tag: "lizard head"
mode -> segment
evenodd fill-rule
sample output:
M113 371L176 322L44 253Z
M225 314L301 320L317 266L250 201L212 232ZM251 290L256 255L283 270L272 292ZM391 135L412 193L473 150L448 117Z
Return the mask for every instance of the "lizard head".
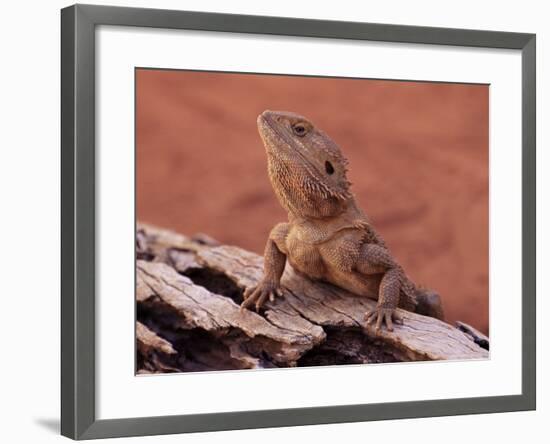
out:
M306 118L290 112L264 111L257 119L258 129L267 153L269 177L275 192L282 206L294 216L319 218L335 216L343 211L352 195L349 190L350 184L346 178L347 162L340 149L327 135Z

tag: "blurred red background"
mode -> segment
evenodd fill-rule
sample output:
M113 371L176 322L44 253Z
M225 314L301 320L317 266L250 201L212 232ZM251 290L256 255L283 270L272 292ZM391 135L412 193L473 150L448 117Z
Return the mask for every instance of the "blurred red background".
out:
M417 283L437 290L442 296L448 321L461 320L488 333L488 86L438 83L323 78L140 69L136 73L137 219L188 234L203 232L224 243L237 245L261 254L271 226L287 217L273 194L267 175L265 153L256 129L256 116L265 109L294 111L307 117L336 140L350 161L349 177L358 201L411 278Z

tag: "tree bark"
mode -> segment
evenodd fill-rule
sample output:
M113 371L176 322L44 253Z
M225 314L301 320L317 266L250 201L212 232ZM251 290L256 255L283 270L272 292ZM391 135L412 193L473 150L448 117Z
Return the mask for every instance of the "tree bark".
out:
M257 283L262 276L262 257L234 246L222 245L203 234L191 238L144 224L138 224L136 273L137 333L137 364L139 373L178 372L209 370L260 368L439 360L488 359L489 339L462 322L458 328L436 319L401 310L405 324L395 326L394 331L375 331L374 327L365 325L363 314L377 303L368 297L355 295L326 283L316 282L297 274L287 265L283 276L284 296L266 304L262 313L239 309L244 289ZM371 282L371 293L376 294L380 278L374 277Z

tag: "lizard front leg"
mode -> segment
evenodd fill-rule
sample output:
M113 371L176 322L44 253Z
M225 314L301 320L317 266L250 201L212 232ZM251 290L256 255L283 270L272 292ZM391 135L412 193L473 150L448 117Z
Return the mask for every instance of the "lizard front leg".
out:
M399 303L400 291L402 280L402 271L397 268L392 268L385 272L380 283L378 304L375 309L365 313L365 317L367 324L376 323L376 330L379 330L384 322L388 331L393 331L393 322L400 324L403 323L402 317L397 313L396 309Z
M288 231L288 224L282 223L274 227L271 232L264 251L264 274L262 279L257 286L247 288L244 293L244 300L241 305L241 309L249 308L254 305L257 313L268 298L273 301L277 295L282 297L283 293L280 285L280 281L286 264L286 251L285 242Z
M373 310L366 312L365 317L367 324L376 322L376 329L379 330L384 322L389 331L393 331L393 323L403 323L402 319L396 310L399 303L400 293L401 287L405 278L403 271L400 266L396 263L388 250L382 246L374 244L365 244L361 246L360 256L357 265L357 270L364 274L369 275L382 273L383 275L380 283L377 307Z

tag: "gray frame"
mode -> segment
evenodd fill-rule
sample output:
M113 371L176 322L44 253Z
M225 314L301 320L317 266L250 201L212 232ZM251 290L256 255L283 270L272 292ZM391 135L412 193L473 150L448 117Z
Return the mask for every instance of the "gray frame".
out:
M419 417L530 410L536 408L535 241L535 148L536 92L535 59L536 38L534 34L327 21L303 19L82 5L74 5L61 11L61 284L61 434L74 439L82 439L318 424ZM100 420L95 418L95 236L95 156L94 133L95 94L94 90L95 56L95 25L115 25L328 38L514 49L521 50L522 64L522 158L523 238L522 327L522 395L323 407Z

